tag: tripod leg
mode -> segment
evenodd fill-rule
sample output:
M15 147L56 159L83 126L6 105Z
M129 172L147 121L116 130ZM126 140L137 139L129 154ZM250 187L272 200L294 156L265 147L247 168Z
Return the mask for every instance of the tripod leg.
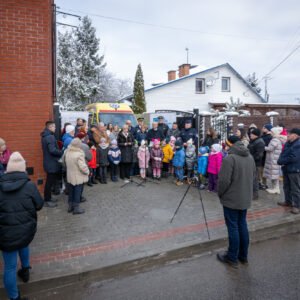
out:
M170 221L171 224L180 207L188 192L191 186L192 185L188 185L188 186L179 204L171 220Z
M210 241L210 234L209 232L207 220L204 206L202 196L200 189L198 189L199 194L200 198L200 200L202 207L204 217L205 221L205 223L207 231L208 238Z

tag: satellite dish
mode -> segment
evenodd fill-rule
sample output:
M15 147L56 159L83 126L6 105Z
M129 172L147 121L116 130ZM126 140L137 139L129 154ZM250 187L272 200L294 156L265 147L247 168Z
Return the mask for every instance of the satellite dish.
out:
M206 86L209 87L214 85L216 80L215 79L214 77L210 76L206 78Z

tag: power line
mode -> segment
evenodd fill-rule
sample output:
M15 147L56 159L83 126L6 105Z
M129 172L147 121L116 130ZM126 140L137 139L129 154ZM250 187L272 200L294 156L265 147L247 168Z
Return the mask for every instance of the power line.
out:
M287 39L283 39L261 38L257 37L240 35L221 33L208 32L195 29L180 27L175 27L171 26L152 23L149 23L138 21L122 18L107 16L102 15L94 13L85 12L80 10L76 10L64 8L62 9L64 10L76 13L97 17L104 19L115 21L128 23L140 25L166 29L180 31L190 32L208 35L219 36L227 37L232 38L246 39L255 40L276 41L282 41Z

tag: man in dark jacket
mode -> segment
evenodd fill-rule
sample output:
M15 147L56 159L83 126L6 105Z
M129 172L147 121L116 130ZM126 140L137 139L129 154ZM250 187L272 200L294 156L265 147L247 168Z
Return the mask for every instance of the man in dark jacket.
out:
M288 140L284 147L283 151L280 156L278 160L278 164L282 166L283 176L283 186L285 197L285 201L277 204L288 207L292 207L291 213L298 214L300 213L300 128L293 128L288 135Z
M187 144L186 144L188 140L192 139L193 143L196 147L197 149L198 143L198 137L197 130L194 128L192 128L192 121L191 119L187 119L185 122L185 128L181 130L180 134L179 138L180 137L184 146L186 147Z
M146 138L148 142L148 144L149 146L151 141L152 143L154 139L159 139L161 142L165 137L162 131L158 129L158 124L157 122L153 122L152 125L152 129L149 130Z
M177 122L173 122L172 127L172 128L168 130L167 136L170 138L172 136L173 136L177 139L180 135L180 129L179 131Z
M44 169L47 174L47 176L44 191L44 198L46 207L56 207L57 205L51 197L52 188L55 184L59 177L61 173L61 165L59 161L63 153L58 147L57 142L54 135L56 128L54 121L47 121L45 125L47 126L41 134L41 139L43 154L43 163Z
M228 156L223 159L222 166L218 178L218 195L223 206L225 221L228 230L229 240L229 245L227 253L218 253L217 258L222 262L236 268L238 264L238 260L242 263L247 263L249 240L249 236L246 219L247 209L250 208L253 194L253 179L255 175L256 168L255 163L249 151L239 139L237 136L230 136L226 142L226 148L229 149Z
M22 268L18 271L18 275L24 282L28 282L30 265L29 258L29 246L35 235L37 228L37 215L36 211L41 209L43 205L43 200L36 186L31 182L26 173L26 168L25 161L19 152L13 152L10 158L7 167L7 173L0 177L0 249L2 253L4 261L4 273L3 278L5 288L10 299L26 299L20 297L19 291L17 285L16 272L17 274L17 260L19 255Z
M249 150L254 159L256 166L256 175L254 180L253 191L253 200L257 200L259 196L258 194L259 186L262 184L260 176L260 170L263 166L263 157L265 149L265 144L262 138L260 137L261 133L259 129L255 128L251 131L250 136L250 141L248 147Z
M158 129L161 130L164 136L165 137L166 137L169 130L169 126L166 124L165 123L164 117L163 116L159 116L158 119Z

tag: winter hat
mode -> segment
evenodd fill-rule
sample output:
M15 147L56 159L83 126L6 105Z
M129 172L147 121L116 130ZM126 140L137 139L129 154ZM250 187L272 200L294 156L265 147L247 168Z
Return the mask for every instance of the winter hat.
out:
M177 139L173 136L171 136L170 139L171 142L175 142L176 140Z
M281 133L283 129L282 127L273 127L271 130L271 131L274 136L279 136Z
M146 143L146 141L144 140L141 141L141 146L144 146Z
M75 131L75 127L72 125L67 125L65 130L67 134L68 133L72 133L70 132Z
M226 138L226 145L230 147L234 146L232 145L234 144L239 141L240 141L239 137L235 135L231 135L233 136L229 136L227 140Z
M79 132L76 136L77 138L81 139L85 138L87 134L83 132Z
M261 133L261 132L258 128L254 128L251 132L251 134L256 135L254 136L260 137Z
M100 144L102 144L106 143L106 139L105 138L101 138L100 140Z
M4 146L6 144L5 139L4 141L1 137L0 140L0 147Z
M257 127L253 122L251 125L250 123L249 129L252 128L257 128Z
M214 151L217 152L221 152L222 150L222 146L219 144L214 144L211 146Z
M73 147L80 148L82 143L80 139L78 138L74 138L71 142L71 144Z
M176 140L175 145L176 148L178 148L182 147L182 142L179 138L179 140Z
M206 147L200 147L199 149L199 153L202 155L206 154L208 152L208 148Z
M26 163L24 159L20 153L18 152L13 152L10 157L7 166L7 173L14 172L25 172L26 170Z
M115 139L114 138L111 142L112 147L113 146L116 146L117 144L117 140Z
M154 139L153 143L155 144L153 145L159 145L160 144L160 140L158 139Z
M294 128L290 130L289 133L291 134L295 134L299 136L300 136L300 129L298 128Z
M262 127L266 128L268 131L271 131L272 127L273 128L272 124L266 124Z

